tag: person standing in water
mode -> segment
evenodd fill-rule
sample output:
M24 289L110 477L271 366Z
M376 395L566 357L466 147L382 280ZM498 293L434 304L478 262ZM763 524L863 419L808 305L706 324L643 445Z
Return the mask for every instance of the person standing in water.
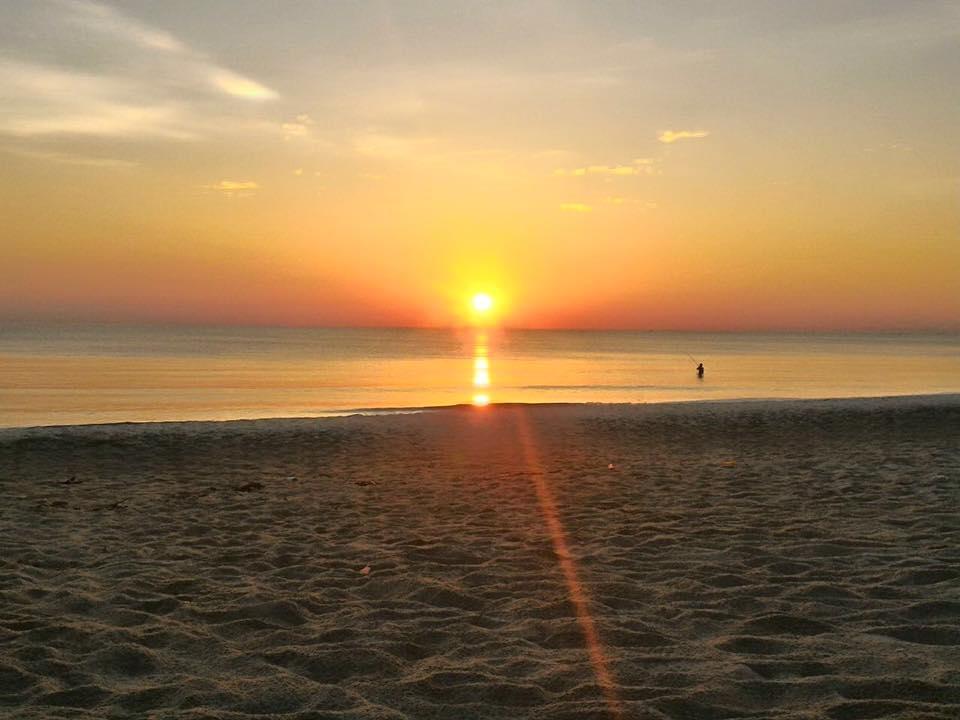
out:
M697 369L697 374L698 378L702 379L704 376L704 366L702 362L698 364Z

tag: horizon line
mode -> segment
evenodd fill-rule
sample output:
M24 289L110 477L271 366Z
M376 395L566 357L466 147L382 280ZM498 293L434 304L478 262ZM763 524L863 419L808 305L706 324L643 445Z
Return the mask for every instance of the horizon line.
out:
M39 318L0 318L0 327L6 324L15 325L100 326L152 327L278 329L283 330L366 330L493 331L520 332L592 332L758 334L960 334L960 326L917 326L837 327L824 328L775 326L742 328L679 327L663 328L584 326L554 327L550 326L474 325L397 325L375 324L330 324L199 321L132 319L96 319L55 317Z

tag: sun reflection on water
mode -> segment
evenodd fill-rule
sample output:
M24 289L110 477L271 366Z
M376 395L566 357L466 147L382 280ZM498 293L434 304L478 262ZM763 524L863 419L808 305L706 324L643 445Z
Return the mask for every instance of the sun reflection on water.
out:
M478 333L475 339L474 350L472 383L474 392L472 399L472 405L480 407L490 404L490 396L488 389L491 383L490 378L489 347L485 333Z

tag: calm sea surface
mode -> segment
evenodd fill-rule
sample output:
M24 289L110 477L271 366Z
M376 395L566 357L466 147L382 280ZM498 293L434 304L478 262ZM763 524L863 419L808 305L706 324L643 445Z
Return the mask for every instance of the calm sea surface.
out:
M642 332L421 330L405 329L300 329L9 325L0 325L0 427L129 421L253 418L320 415L364 408L404 408L468 403L521 402L643 402L743 398L817 398L960 392L960 335L721 334ZM695 363L703 361L707 372L701 381L695 374Z

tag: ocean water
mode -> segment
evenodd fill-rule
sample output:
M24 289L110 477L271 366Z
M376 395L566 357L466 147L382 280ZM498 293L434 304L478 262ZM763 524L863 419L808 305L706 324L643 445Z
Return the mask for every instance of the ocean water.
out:
M339 414L357 410L507 402L651 402L745 398L828 398L960 392L960 334L752 334L637 332L385 329L304 329L0 324L0 427L136 421L211 420ZM705 363L705 377L697 379L696 363Z

